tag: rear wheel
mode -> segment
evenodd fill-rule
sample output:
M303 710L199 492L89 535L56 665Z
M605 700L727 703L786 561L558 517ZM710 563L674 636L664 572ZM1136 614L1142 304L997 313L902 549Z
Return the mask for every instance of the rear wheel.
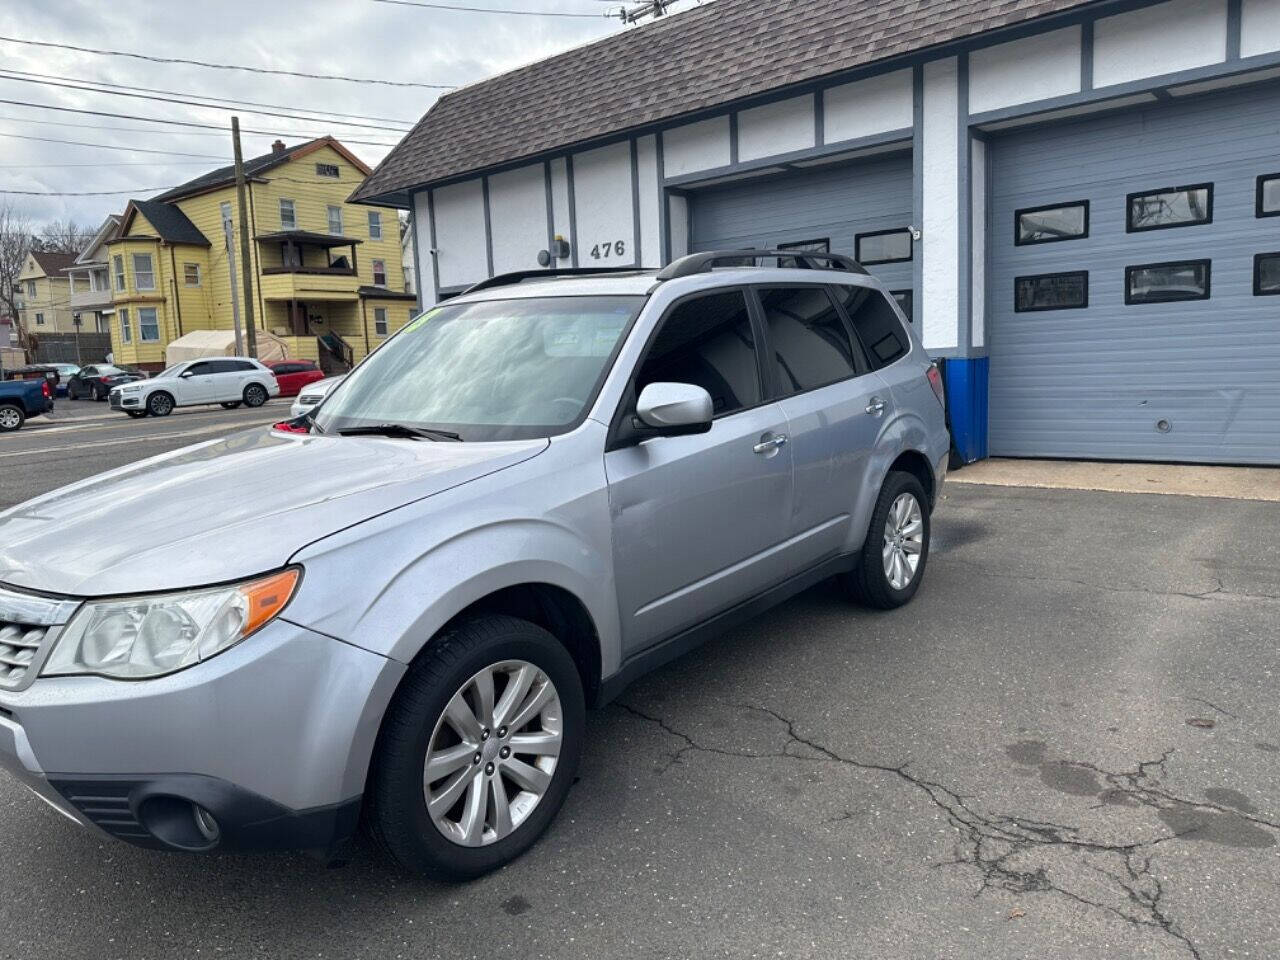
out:
M78 399L78 397L74 383L68 383L67 390L67 398L70 402Z
M105 391L98 385L94 385L91 389L91 399L99 403L105 399Z
M268 399L268 394L266 390L262 385L256 383L252 383L244 388L243 399L244 404L251 408L261 407Z
M158 391L150 395L146 404L146 409L149 414L153 416L162 417L169 415L172 411L174 407L174 401L171 395L162 391Z
M465 619L436 639L411 667L383 723L370 777L366 820L378 843L408 870L456 880L474 878L504 865L532 845L558 812L572 784L582 749L585 709L581 680L571 656L556 638L532 623L501 614Z
M925 492L919 480L909 473L893 471L887 475L873 511L867 536L856 569L845 576L845 586L852 599L869 606L881 609L891 609L904 605L913 598L924 575L930 545L930 520Z
M0 432L12 432L21 428L25 421L25 412L20 408L13 405L0 405Z

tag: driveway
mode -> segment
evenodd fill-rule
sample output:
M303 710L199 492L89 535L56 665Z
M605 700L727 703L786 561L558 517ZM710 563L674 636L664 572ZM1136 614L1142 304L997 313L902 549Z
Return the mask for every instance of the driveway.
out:
M550 834L517 864L468 886L444 886L403 876L363 845L349 866L329 871L301 856L193 858L145 852L91 838L10 781L0 783L6 896L0 902L0 958L296 957L871 958L1214 958L1279 956L1280 717L1276 709L1280 599L1280 509L1262 502L953 484L935 517L935 549L917 602L891 615L847 607L831 588L818 588L634 685L616 704L593 714L580 780Z

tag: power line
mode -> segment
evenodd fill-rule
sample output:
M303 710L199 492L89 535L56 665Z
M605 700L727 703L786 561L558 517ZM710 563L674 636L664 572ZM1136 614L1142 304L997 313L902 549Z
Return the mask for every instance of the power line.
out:
M453 89L453 85L350 77L336 75L311 73L260 67L211 62L190 59L163 57L116 50L92 48L68 44L19 38L0 35L0 41L26 45L68 50L96 55L122 57L164 64L183 64L215 69L250 72L254 73L388 86L447 90Z
M0 169L26 169L37 170L57 168L67 168L90 167L94 168L109 167L143 166L154 167L157 162L139 162L120 161L116 162L68 163L14 164L0 164ZM206 160L188 160L178 161L167 161L168 166L187 165L208 165Z
M165 185L164 187L139 187L122 190L75 192L41 191L15 190L0 189L0 195L44 196L51 197L81 197L127 195L159 192L168 190L173 188Z
M66 121L55 121L41 118L6 116L0 114L0 121L8 121L25 124L37 123L41 126L59 126L75 128L160 135L195 137L226 137L226 130L217 133L182 130L169 130L149 128L120 127L109 125L75 123ZM255 136L275 136L278 134L255 134Z
M416 2L416 0L372 0L376 2L397 5L460 12L472 12L507 15L592 19L597 20L612 17L612 13L582 13L555 11L525 10L479 7L431 2Z
M377 121L412 126L414 121L396 118L349 114L325 110L211 96L195 93L115 83L68 76L43 74L3 67L3 73L17 75L11 79L19 77L29 77L43 80L66 81L116 89L168 95L196 97L201 100L212 100L238 107L254 106L293 111L339 118Z
M227 164L227 158L209 155L140 148L127 146L74 141L0 132L0 137L23 140L81 146L112 150L161 155L199 158L209 160L217 160Z

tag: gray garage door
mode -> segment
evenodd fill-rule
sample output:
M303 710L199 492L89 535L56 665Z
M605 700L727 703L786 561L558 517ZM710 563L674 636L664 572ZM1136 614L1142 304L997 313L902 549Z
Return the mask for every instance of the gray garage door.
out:
M910 317L913 245L908 232L912 208L912 166L910 156L897 155L851 164L803 168L787 174L701 190L690 196L692 243L693 251L747 247L780 247L812 244L829 252L857 256L860 250L869 270L893 290Z
M1265 214L1280 211L1280 88L1269 86L1157 104L1134 111L1005 135L991 144L987 310L990 363L990 450L993 455L1280 464L1280 295L1280 243L1280 220Z

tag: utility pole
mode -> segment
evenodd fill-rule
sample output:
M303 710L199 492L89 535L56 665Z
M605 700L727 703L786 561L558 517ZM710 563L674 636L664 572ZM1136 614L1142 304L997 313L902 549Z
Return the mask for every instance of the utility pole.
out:
M233 319L236 354L243 356L243 351L239 298L234 260L233 228L229 218L224 218L223 224L233 313Z
M633 24L647 17L661 17L667 13L667 8L675 0L643 0L645 1L630 9L623 7L619 14L624 23Z
M257 349L253 302L252 276L246 184L243 166L238 117L231 117L235 175L239 213L241 270L244 293L245 325L248 356L257 358Z

